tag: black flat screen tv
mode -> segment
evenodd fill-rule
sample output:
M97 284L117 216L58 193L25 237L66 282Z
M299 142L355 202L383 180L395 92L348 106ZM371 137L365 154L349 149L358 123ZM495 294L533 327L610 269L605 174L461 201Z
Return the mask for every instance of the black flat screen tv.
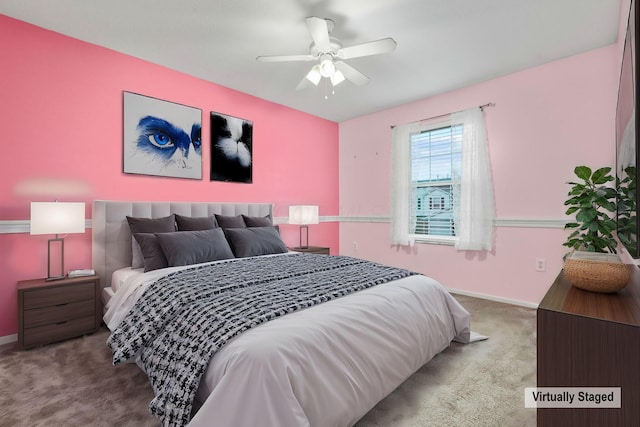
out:
M618 189L617 210L617 236L628 252L635 259L640 258L638 216L638 208L637 201L640 195L636 184L638 180L638 168L640 152L640 133L638 129L640 111L636 89L638 85L638 60L636 54L636 47L639 37L638 22L640 22L637 1L632 0L630 10L622 63L620 77L616 115L616 184Z

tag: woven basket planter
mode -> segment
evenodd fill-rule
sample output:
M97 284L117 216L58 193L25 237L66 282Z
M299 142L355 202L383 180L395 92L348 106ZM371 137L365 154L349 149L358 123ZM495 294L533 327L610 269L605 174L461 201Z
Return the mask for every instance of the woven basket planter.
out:
M571 283L575 287L589 291L605 293L614 293L624 288L630 280L630 273L628 267L622 263L617 255L575 251L565 261L563 270L565 276Z

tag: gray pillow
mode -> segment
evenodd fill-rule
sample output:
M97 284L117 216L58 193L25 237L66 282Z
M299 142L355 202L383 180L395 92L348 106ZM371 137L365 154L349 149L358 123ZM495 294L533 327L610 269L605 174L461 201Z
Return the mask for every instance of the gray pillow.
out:
M270 216L260 217L254 217L243 215L241 215L247 227L268 227L273 225L272 221Z
M168 263L163 251L155 234L151 233L137 233L133 236L138 243L142 254L144 270L145 272L168 267Z
M246 226L242 215L232 216L228 216L216 214L215 215L219 227L226 228L245 228Z
M224 259L235 258L230 247L221 228L216 229L189 231L180 231L172 233L156 233L157 239L170 267L188 265Z
M129 225L132 236L138 233L155 233L172 232L176 230L175 221L175 215L173 214L166 217L156 218L148 218L126 217ZM132 268L139 268L144 267L144 259L139 245L136 239L132 238Z
M199 217L192 217L184 216L177 214L175 216L178 231L187 231L206 230L211 229L219 227L218 226L215 216Z
M243 257L265 255L289 252L287 248L274 227L229 228L224 231L228 241L230 242L232 249L236 257Z

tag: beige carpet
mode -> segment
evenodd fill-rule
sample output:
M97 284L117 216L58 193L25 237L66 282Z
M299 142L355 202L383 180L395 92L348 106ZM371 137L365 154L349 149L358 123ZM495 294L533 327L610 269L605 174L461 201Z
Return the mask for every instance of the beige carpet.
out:
M421 368L357 423L356 427L432 427L450 426L463 427L536 426L536 410L524 408L524 387L536 386L536 365L535 310L526 308L458 295L454 295L472 315L472 330L481 334L490 336L489 340L466 344L454 343Z
M457 299L472 313L472 330L490 336L489 340L465 345L454 343L417 372L357 423L356 427L463 426L535 426L535 410L523 408L523 388L535 385L535 310L457 295ZM109 333L105 330L93 335L23 352L15 351L13 343L0 347L0 426L157 426L157 421L148 413L147 406L153 395L145 376L134 364L115 367L110 364L110 353L104 344Z

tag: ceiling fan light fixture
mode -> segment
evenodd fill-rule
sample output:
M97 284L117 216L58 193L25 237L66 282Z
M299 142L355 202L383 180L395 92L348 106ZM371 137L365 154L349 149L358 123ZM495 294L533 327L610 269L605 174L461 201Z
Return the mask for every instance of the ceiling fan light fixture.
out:
M307 88L312 84L316 86L325 78L324 87L328 88L329 80L334 87L346 80L358 86L365 86L371 79L344 61L349 59L381 54L394 51L398 44L391 38L386 38L344 47L338 38L330 36L335 24L332 20L318 17L307 17L306 21L307 27L312 39L308 54L264 56L258 56L257 60L264 62L282 62L293 61L314 62L312 68L301 80L296 87L296 90L302 90Z
M321 76L327 78L331 77L334 73L336 68L331 55L325 54L321 56L321 59L319 68Z
M316 86L317 86L320 81L322 77L319 65L315 65L309 72L306 76L307 80L308 80Z
M334 87L336 86L345 80L345 76L344 75L340 70L336 70L331 77L331 82Z

